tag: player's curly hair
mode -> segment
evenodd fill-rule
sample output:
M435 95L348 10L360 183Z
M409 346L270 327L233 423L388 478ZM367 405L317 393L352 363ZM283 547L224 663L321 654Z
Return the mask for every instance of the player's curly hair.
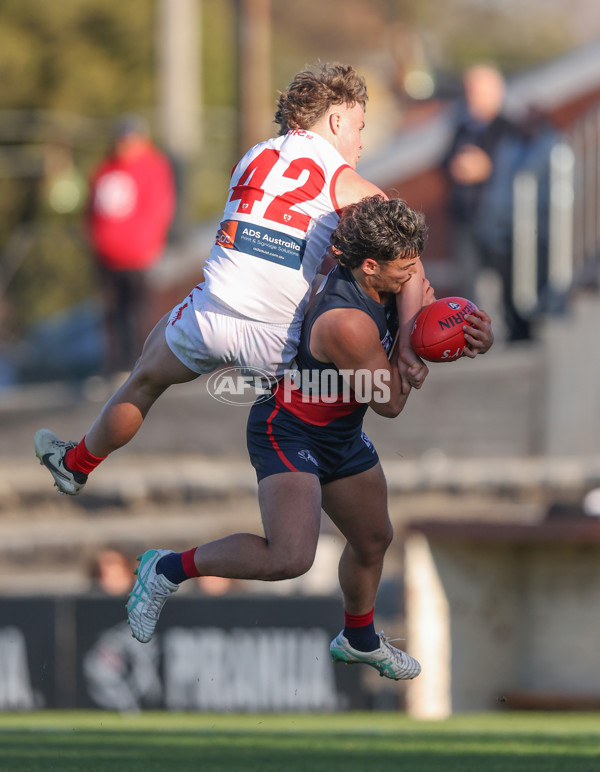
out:
M342 209L339 222L331 237L331 243L334 248L334 253L340 263L351 269L360 266L366 258L371 258L379 262L391 261L401 256L408 259L419 256L425 246L427 231L424 214L409 207L404 200L397 198L387 200L379 194L361 200Z
M352 66L333 63L325 63L310 69L304 70L296 75L286 90L280 94L274 120L280 126L279 135L283 135L293 129L310 129L327 111L332 105L343 104L350 107L357 103L365 108L368 97L364 78L358 75Z

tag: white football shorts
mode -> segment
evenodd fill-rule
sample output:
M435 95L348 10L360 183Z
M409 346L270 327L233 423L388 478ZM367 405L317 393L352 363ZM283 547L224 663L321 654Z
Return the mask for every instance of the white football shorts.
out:
M274 377L281 377L286 370L291 368L300 339L301 323L297 322L289 325L283 325L259 322L235 315L234 311L226 306L204 289L203 283L195 287L187 298L171 311L165 332L167 344L178 359L191 370L200 374L208 374L224 364L235 365L245 374Z

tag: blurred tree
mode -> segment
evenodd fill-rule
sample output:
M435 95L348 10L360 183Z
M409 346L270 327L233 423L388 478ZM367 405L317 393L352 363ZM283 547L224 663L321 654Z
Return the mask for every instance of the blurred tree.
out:
M59 3L49 3L44 0L4 0L0 8L0 127L0 256L0 301L6 284L9 289L0 308L3 340L19 337L27 325L93 294L93 275L80 229L80 213L84 195L80 181L106 149L108 125L116 113L133 111L148 114L153 110L155 84L153 66L154 28L154 3L150 0L63 0ZM47 162L56 141L64 145L64 163Z
M153 122L156 99L155 69L156 9L154 0L2 0L0 7L0 291L1 334L18 336L28 323L94 293L84 242L77 236L81 211L76 207L58 211L47 205L47 144L58 140L69 148L73 169L85 175L105 150L108 123L118 112L140 112ZM525 3L514 0L347 0L304 0L294 3L272 0L273 84L281 89L299 68L318 59L351 61L371 75L378 71L381 82L402 95L403 74L417 63L438 76L438 83L458 82L462 68L480 58L495 60L506 73L521 70L568 48L574 40L574 10L596 0L531 0ZM199 217L219 212L234 158L236 89L235 0L198 0L201 5L201 30L205 149L191 189L195 200L192 209ZM2 288L14 271L14 260L4 252L12 243L26 256L10 284L10 306L2 308ZM28 223L36 225L34 238L25 237ZM68 167L59 170L65 182Z
M105 117L124 110L145 110L153 105L154 93L153 52L154 30L154 3L150 0L130 0L126 3L115 0L63 0L59 3L49 3L44 0L3 0L0 12L0 77L4 85L0 97L0 108L40 108L78 112L93 117Z
M430 13L436 4L428 3L423 4L422 12L429 11L428 18L420 20L432 30L442 46L442 63L445 70L457 76L467 67L477 61L486 60L495 62L506 75L521 71L559 54L575 44L575 31L571 25L572 19L568 9L564 4L535 0L525 3L514 0L449 0L445 5L443 14Z
M274 43L274 65L285 78L291 75L303 64L319 58L378 64L382 69L392 66L399 52L394 53L394 37L407 31L413 36L418 35L425 41L430 67L458 80L464 67L481 59L494 61L507 73L522 70L563 51L574 44L575 31L571 11L562 3L543 0L529 0L526 4L515 0L449 0L424 2L420 0L327 0L303 0L302 3L273 3ZM404 53L410 57L410 46Z

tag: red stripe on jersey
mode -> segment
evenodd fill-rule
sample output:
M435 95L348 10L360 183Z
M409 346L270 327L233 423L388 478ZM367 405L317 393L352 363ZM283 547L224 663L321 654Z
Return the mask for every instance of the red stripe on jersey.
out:
M187 301L186 303L183 304L179 306L177 313L173 320L171 322L171 326L174 326L175 323L181 319L183 312L188 305Z
M299 470L293 466L283 453L273 435L273 431L272 422L281 408L277 406L270 415L267 420L267 434L274 449L279 457L286 466L292 471L298 472Z
M330 197L333 204L335 210L339 213L340 207L338 203L337 198L335 194L335 188L339 174L345 169L352 168L349 164L344 164L337 169L334 173L331 180L330 185Z
M285 409L304 422L312 425L325 426L336 419L344 417L352 413L362 405L352 397L346 401L342 401L330 403L319 401L318 396L305 396L304 401L301 390L279 388L275 393L275 401L278 406Z

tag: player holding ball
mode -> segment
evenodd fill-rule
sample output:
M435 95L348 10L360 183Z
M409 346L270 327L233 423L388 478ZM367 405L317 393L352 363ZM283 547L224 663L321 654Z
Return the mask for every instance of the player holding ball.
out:
M343 596L344 628L329 646L334 662L361 663L375 668L381 676L396 680L412 679L421 673L418 661L397 647L374 626L375 601L385 554L393 535L388 512L385 478L375 448L361 428L367 409L392 419L404 409L411 390L403 390L398 364L399 349L393 345L398 329L396 296L418 272L426 234L425 218L400 199L387 200L377 194L345 208L331 240L339 261L310 304L302 328L296 361L302 386L288 389L284 382L267 401L257 401L251 409L247 429L247 446L258 480L258 495L265 535L239 532L179 553L166 549L150 549L141 557L138 578L127 605L132 634L142 642L150 641L164 603L185 580L204 575L267 581L288 579L308 572L314 559L323 509L347 541L337 571ZM493 343L488 314L470 313L469 351L484 354ZM358 398L357 377L374 384L368 400ZM422 304L429 306L434 298L428 283L422 283Z

